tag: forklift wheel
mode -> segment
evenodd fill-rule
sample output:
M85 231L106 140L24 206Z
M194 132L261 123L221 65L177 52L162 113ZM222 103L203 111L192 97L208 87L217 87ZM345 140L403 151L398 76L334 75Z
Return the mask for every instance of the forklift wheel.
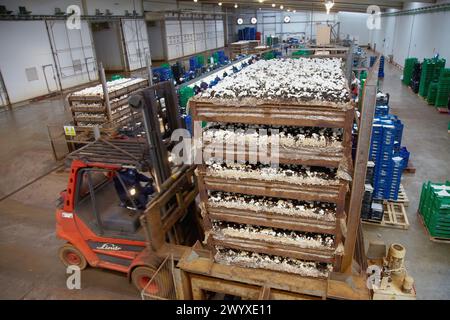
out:
M85 258L81 252L72 245L70 244L66 244L60 248L58 253L59 257L65 266L75 265L79 267L81 271L87 267L87 262Z
M146 287L145 293L154 296L169 298L169 293L174 292L173 283L169 274L166 270L160 270L155 278L150 285ZM155 269L149 267L141 266L133 270L131 277L133 284L140 292L142 292L155 273Z

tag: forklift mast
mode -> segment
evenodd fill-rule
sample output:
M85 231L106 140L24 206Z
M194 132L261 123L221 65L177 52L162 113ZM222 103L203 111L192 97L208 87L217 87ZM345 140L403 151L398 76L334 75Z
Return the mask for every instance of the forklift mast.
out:
M173 83L169 81L165 81L141 90L129 97L129 105L133 108L141 111L146 133L145 134L149 150L149 160L155 181L157 192L161 191L162 184L170 177L172 173L169 163L169 152L167 148L168 143L163 142L169 140L173 131L182 127L181 118L179 112L175 89ZM161 133L161 120L165 131Z

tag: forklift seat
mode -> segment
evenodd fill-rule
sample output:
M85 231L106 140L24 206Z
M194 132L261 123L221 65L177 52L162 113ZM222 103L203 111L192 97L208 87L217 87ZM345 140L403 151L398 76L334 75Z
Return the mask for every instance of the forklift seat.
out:
M77 214L87 223L98 233L100 229L106 231L118 232L126 234L133 234L137 233L140 227L140 222L139 218L142 211L137 211L120 206L120 200L118 196L112 180L109 180L101 186L96 189L95 193L96 209L99 215L101 223L101 229L99 227L93 211L91 196L87 195L77 204L76 209Z
M140 228L139 212L135 212L130 215L129 212L130 210L125 208L117 207L124 210L112 210L108 212L108 214L102 217L102 222L104 229L108 230L121 232L126 233L134 233Z

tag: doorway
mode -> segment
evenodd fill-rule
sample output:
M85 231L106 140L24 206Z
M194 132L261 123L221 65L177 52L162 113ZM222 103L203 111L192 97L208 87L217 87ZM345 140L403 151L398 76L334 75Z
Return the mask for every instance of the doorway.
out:
M120 21L104 21L100 22L92 22L91 27L96 56L98 63L102 63L106 72L110 71L115 72L127 70L126 63L127 60L125 56L126 54L123 46L121 26L120 25Z

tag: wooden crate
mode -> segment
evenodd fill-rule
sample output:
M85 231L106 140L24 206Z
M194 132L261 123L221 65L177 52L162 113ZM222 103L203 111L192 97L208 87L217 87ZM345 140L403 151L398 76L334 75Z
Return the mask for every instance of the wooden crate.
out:
M348 188L348 182L339 179L339 184L335 185L327 185L326 187L322 185L302 185L279 181L266 181L254 179L230 179L219 177L209 175L204 165L199 165L196 171L200 183L208 190L223 191L227 192L248 194L252 195L291 199L299 200L318 201L337 203L344 201L343 198Z
M302 103L263 103L255 105L227 105L193 98L189 102L189 107L192 113L193 120L212 122L219 122L274 125L297 126L329 127L332 128L347 128L353 123L354 112L350 103L340 108L333 103L314 104Z

